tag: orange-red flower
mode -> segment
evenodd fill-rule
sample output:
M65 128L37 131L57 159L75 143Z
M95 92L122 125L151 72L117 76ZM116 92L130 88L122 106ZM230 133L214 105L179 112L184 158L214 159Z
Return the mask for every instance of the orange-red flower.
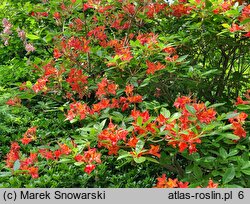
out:
M38 172L38 167L35 167L33 166L28 168L29 173L32 177L33 178L38 178L39 177Z
M87 80L88 76L84 75L81 70L73 68L70 71L70 72L67 79L66 80L70 85L73 91L76 91L79 95L79 96L81 99L86 91L87 87L86 85L88 82Z
M163 174L162 177L158 177L157 179L157 183L155 187L158 188L174 188L178 187L178 181L177 177L176 179L167 178L169 179L166 178L166 174Z
M115 125L110 121L108 128L104 129L98 136L98 147L104 147L108 149L109 151L109 155L113 154L117 154L117 152L119 149L118 145L118 141L123 140L125 143L128 132L128 131L121 128L118 129L116 125Z
M150 145L150 151L149 149L148 153L153 155L159 158L161 157L159 156L161 156L159 152L160 150L160 145L154 146L156 145Z
M28 129L24 134L22 140L21 138L22 143L26 145L30 143L32 141L36 139L36 133L37 129L36 127L32 127Z
M218 184L213 182L213 180L211 178L208 183L207 189L208 188L217 188L218 186Z
M147 60L146 62L147 66L148 69L147 69L146 73L149 74L154 74L156 71L161 70L165 68L165 65L161 64L160 62L154 63Z
M90 114L91 110L90 109L87 105L88 104L83 104L79 102L74 102L76 103L71 103L70 105L70 109L67 114L67 120L71 120L70 121L74 119L75 117L79 116L81 121L82 120L86 118L85 117L89 114Z
M84 172L87 172L85 173L90 174L96 167L97 166L93 164L89 164L85 166L87 167L84 168Z
M12 106L20 106L21 104L21 99L19 97L15 97L11 99L9 99L6 103L7 105Z
M229 28L230 32L234 32L239 31L243 29L242 27L236 24L232 24L231 28L230 29Z
M191 101L190 97L184 96L180 97L179 97L175 100L174 105L176 108L180 108L183 109L184 108L186 104L190 103Z
M103 98L101 97L105 96L112 94L115 95L116 93L116 91L118 87L118 85L110 81L109 81L105 78L103 78L101 82L97 84L98 88L96 92L96 96L99 98Z
M19 159L19 153L20 147L18 143L16 142L12 142L11 144L11 148L8 154L7 155L6 163L7 167L12 168L15 162L15 161Z
M48 81L48 79L46 78L39 78L35 84L34 84L32 88L35 93L39 93L37 92L42 91L46 92L47 89L46 84Z

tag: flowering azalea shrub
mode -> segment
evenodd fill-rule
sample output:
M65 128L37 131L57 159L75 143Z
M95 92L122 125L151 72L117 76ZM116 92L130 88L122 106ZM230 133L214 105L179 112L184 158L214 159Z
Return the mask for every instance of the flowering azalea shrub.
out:
M3 128L3 133L10 138L0 139L4 146L1 150L1 172L2 186L14 187L101 187L165 187L169 188L204 187L249 187L250 166L249 153L250 144L248 115L250 102L249 89L243 98L243 94L249 87L249 36L250 8L248 4L240 1L227 1L179 0L171 4L165 1L117 1L85 0L50 1L44 0L34 4L26 0L18 5L26 9L14 16L2 16L1 51L9 49L8 60L0 69L5 73L15 74L14 78L3 77L0 91L4 94L0 97L3 118L9 118L2 127L14 125L18 131L8 131ZM4 0L3 9L20 9ZM105 171L114 176L105 181ZM131 175L143 175L130 182ZM23 116L23 123L21 118L17 119L19 113ZM22 128L18 129L18 124L25 124ZM30 176L35 180L28 182ZM125 171L124 179L120 174ZM63 174L65 181L60 181ZM127 180L132 184L124 184Z

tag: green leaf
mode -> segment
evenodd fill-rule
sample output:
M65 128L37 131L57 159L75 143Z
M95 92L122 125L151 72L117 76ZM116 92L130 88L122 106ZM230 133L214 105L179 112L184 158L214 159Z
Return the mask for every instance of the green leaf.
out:
M76 166L80 166L86 163L82 162L75 162L74 165Z
M50 43L48 42L52 41L53 37L53 34L48 34L42 39L47 43Z
M119 158L118 156L117 160L123 159L121 158L132 157L132 155L128 152L122 149L120 149L118 153L119 153Z
M239 15L241 13L237 10L229 10L225 12L225 15L230 16L235 16L235 17Z
M185 106L188 112L194 115L196 112L195 108L194 107L187 104Z
M227 184L222 186L224 187L222 188L242 188L244 187L234 184L231 185Z
M103 129L106 123L107 119L106 119L101 122L99 127L101 131Z
M127 157L131 157L133 156L129 153L126 153L121 155L116 159L119 160Z
M161 108L160 112L165 118L169 118L171 114L170 111L163 107L164 108Z
M134 161L137 163L143 163L146 159L146 157L140 157L138 158L134 158Z
M197 165L196 165L192 168L194 169L192 169L194 174L197 179L201 179L202 177L202 172L201 168Z
M233 149L229 151L228 156L230 156L230 157L235 155L238 154L239 150L235 149Z
M181 117L181 113L179 112L177 112L173 114L172 117L167 121L170 122L171 122Z
M16 160L14 163L13 170L15 171L19 169L21 165L19 160Z
M210 108L216 108L217 107L222 106L227 103L216 103L214 104L213 104L207 107Z
M205 6L206 8L210 8L213 4L208 0L205 0Z
M212 172L212 176L215 177L221 175L221 172L217 170L213 170Z
M218 124L216 123L212 123L210 124L205 126L202 130L204 132L213 130L214 128L218 126Z
M142 126L143 118L140 116L139 116L136 121L136 122L138 126Z
M217 158L210 156L205 157L203 158L204 160L204 162L212 162Z
M229 114L228 112L224 119L234 118L235 117L239 115L239 113L231 112Z
M244 169L246 170L242 170L240 171L247 175L250 175L250 169Z
M185 60L188 56L189 55L185 55L180 57L175 61L177 62L181 62Z
M160 164L164 165L170 163L171 163L171 156L167 155L166 153L162 151L161 154L160 160Z
M248 161L245 163L244 164L241 168L242 169L244 169L242 170L250 168L250 161Z
M36 40L40 39L40 37L36 35L32 34L26 34L26 37L31 40Z
M159 164L160 162L157 160L151 157L146 157L146 160Z
M111 118L118 121L122 121L123 119L123 114L120 113L120 112L114 111L116 112L112 112L111 115L115 117L113 117Z
M243 20L239 23L242 25L246 24L250 22L250 18L247 18Z
M229 168L225 171L223 178L222 176L222 178L223 184L230 183L228 182L232 181L235 176L235 170L233 166Z
M228 155L227 156L227 151L222 147L220 147L219 152L220 156L224 159L226 159Z
M225 130L233 129L232 128L232 124L227 124L229 125L226 125L219 128L224 131Z
M144 146L145 142L143 140L139 140L136 145L135 152L138 154L141 152Z
M207 71L201 74L201 76L206 76L207 78L207 75L213 74L218 72L218 69L214 69Z
M30 81L26 81L26 87L30 89L31 89L33 85L32 84Z
M238 106L237 104L237 109L242 110L249 110L250 108L250 106L249 105L239 104Z
M146 80L145 78L141 84L140 84L139 88L141 88L147 86L150 82L151 79L150 78L146 78Z
M241 138L231 133L224 133L220 135L223 136L225 138L233 140L238 140Z
M12 175L11 172L0 172L0 177L7 177Z
M64 158L62 159L61 159L57 162L60 163L71 163L72 161L72 159Z

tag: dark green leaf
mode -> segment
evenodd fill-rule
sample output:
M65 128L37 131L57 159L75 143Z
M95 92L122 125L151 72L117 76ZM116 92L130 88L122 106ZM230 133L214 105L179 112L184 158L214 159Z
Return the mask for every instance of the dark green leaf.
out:
M193 169L192 169L194 174L197 179L201 179L202 177L202 172L201 168L197 165L195 165Z
M233 179L235 176L235 170L233 166L229 168L228 167L224 174L222 179L223 183L223 184L228 183L233 180Z

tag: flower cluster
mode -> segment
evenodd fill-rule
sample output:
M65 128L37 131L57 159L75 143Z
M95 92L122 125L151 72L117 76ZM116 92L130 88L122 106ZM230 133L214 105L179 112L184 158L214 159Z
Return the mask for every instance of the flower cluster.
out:
M121 140L126 141L126 138L128 134L128 131L121 128L118 129L116 125L114 125L110 120L110 122L107 128L102 131L98 136L98 147L104 147L108 149L109 150L108 155L117 154L119 147L118 142Z
M76 117L80 117L80 120L84 119L86 116L86 115L90 113L90 110L88 106L86 105L88 104L83 104L79 102L75 102L75 103L70 104L70 109L67 114L66 118L71 121L72 120Z
M109 81L105 78L103 78L101 82L97 84L98 88L96 92L96 96L99 98L103 98L102 97L110 95L110 94L115 95L116 93L116 91L118 87L118 85L110 81Z
M24 134L22 140L21 138L21 142L25 145L29 144L30 142L36 139L36 135L37 127L32 127L28 129Z
M77 154L74 158L77 162L81 162L86 164L85 169L84 167L84 172L88 173L89 175L96 167L96 163L100 164L101 162L101 158L100 160L101 154L97 152L96 148L88 148L90 149L86 151L85 150L83 155L79 154Z
M72 151L68 145L64 144L59 144L59 148L57 150L53 151L52 151L48 149L39 149L39 152L42 157L48 160L58 160L61 156L65 155L69 155Z
M229 122L232 124L232 128L234 131L233 133L241 138L244 137L246 137L246 132L243 127L244 124L246 119L249 116L246 113L242 112L240 113L236 116L232 118L229 118Z
M122 96L119 98L114 98L108 99L108 98L111 94L115 95L118 86L114 83L109 81L105 78L98 84L98 88L96 92L96 96L101 100L98 102L93 104L89 107L87 104L83 104L80 102L75 102L70 104L70 109L67 114L67 120L73 120L75 117L80 116L79 120L81 120L85 119L87 115L91 115L95 113L100 113L102 109L111 108L121 108L122 112L128 109L130 104L142 103L142 96L138 94L134 94L133 91L134 87L131 85L127 85L125 89L126 97Z
M11 27L12 29L12 24L8 21L9 20L5 18L2 20L2 24L4 28L3 32L0 34L1 37L4 42L4 44L6 47L9 43L9 37L12 33Z
M245 95L245 96L247 100L243 100L240 96L238 96L236 101L235 104L236 106L242 104L242 105L246 105L250 104L250 88L249 91L248 89Z
M19 97L15 97L10 99L6 102L7 105L12 106L20 106L21 104L21 99Z
M157 179L157 183L155 187L156 188L189 188L189 182L182 182L177 179L178 178L173 179L169 178L166 177L166 174L163 174L162 177L158 177ZM217 188L218 186L218 184L213 182L213 181L214 180L210 179L206 188ZM197 188L200 188L200 186L197 186Z
M79 95L80 98L82 98L87 88L86 83L87 85L87 79L88 77L83 74L82 71L83 70L80 70L72 68L70 71L68 78L66 80L70 85L73 91L76 91Z
M9 153L8 152L7 157L6 164L8 168L12 168L14 164L15 161L19 159L20 155L20 147L18 143L17 142L13 142L12 141L11 146Z
M11 145L11 148L8 154L7 153L6 166L9 168L14 168L13 169L17 167L14 166L16 162L17 163L19 164L17 168L23 171L24 174L29 173L32 177L33 178L38 178L38 167L35 167L34 165L37 161L37 154L35 153L30 153L30 156L27 158L23 158L21 161L20 158L21 158L20 147L18 143L17 142L13 142Z
M154 63L147 60L146 62L147 66L147 70L146 73L149 74L154 74L156 71L161 70L165 68L165 65L161 64L160 62Z

